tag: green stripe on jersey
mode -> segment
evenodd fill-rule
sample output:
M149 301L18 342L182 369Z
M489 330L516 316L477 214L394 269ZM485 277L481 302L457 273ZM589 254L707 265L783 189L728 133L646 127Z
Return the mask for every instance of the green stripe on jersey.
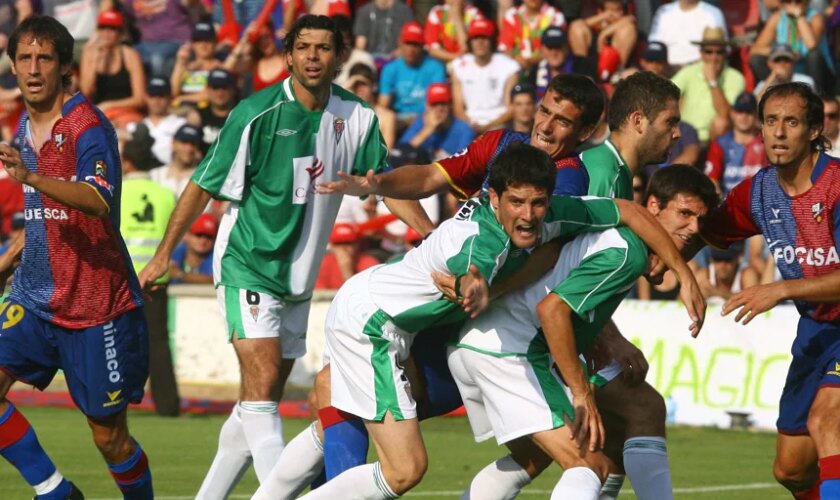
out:
M375 421L381 421L385 416L389 411L395 420L403 420L403 415L399 406L394 379L394 372L389 353L390 341L382 337L382 329L392 319L381 310L377 310L370 318L365 325L362 333L368 336L373 346L371 357L371 363L374 373L374 387L377 406Z
M387 152L373 110L354 95L334 85L326 109L318 112L309 111L296 101L291 78L248 97L234 108L207 156L197 168L192 180L215 197L231 201L231 209L222 221L215 250L222 269L215 269L216 284L267 293L280 299L294 301L309 298L341 200L341 196L316 196L314 190L317 183L336 180L338 170L359 175L371 169L378 171L387 166Z

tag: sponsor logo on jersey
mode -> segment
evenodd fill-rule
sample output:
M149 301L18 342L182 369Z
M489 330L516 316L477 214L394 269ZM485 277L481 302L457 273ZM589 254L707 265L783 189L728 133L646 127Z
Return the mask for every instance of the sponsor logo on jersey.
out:
M787 264L791 264L795 262L818 267L836 264L840 264L840 257L835 247L821 248L794 247L789 245L782 247L776 247L773 253L774 258L776 262L783 262Z
M119 397L121 393L121 389L113 392L106 391L106 394L109 400L103 404L103 407L108 407L115 406L119 404L123 401L123 398Z
M59 152L63 153L64 151L64 145L66 141L66 139L62 133L61 133L54 135L54 141Z
M97 160L95 164L95 175L101 177L105 177L107 169L106 164L101 160Z
M780 223L782 222L780 218L779 217L781 210L781 209L775 207L771 207L771 212L773 217L770 221L769 223L771 224L775 224Z
M812 205L811 210L814 220L818 223L822 222L825 209L823 202L819 202Z
M321 160L311 156L296 158L293 159L294 180L292 204L305 204L310 197L314 195L315 189L316 181L325 171L325 166Z
M337 145L342 136L345 129L345 122L342 118L336 117L334 120L334 129L336 140Z
M106 363L105 365L108 372L108 379L112 384L121 381L121 375L119 371L119 363L117 359L117 350L115 344L115 330L113 321L112 321L104 325L103 331L104 349Z
M86 176L85 179L86 181L91 182L105 189L110 193L113 194L113 187L101 176L96 175L94 176Z
M50 208L36 208L32 209L24 209L24 219L27 220L68 220L69 218L67 213L64 209Z
M835 366L833 370L830 370L825 373L827 374L836 376L840 376L840 363L839 363L835 361Z

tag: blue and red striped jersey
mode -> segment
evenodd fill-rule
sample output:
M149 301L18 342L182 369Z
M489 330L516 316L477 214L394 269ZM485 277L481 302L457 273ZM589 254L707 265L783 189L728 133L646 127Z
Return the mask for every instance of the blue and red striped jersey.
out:
M451 156L436 162L445 174L453 191L464 200L487 190L489 186L489 175L492 163L507 146L514 143L530 144L530 134L518 132L507 129L498 129L484 133L477 138L465 149ZM565 195L582 196L588 193L589 179L585 167L575 152L570 155L556 160L557 174L554 195Z
M787 195L779 184L775 165L759 170L753 178L743 181L730 192L723 205L708 216L701 234L707 242L718 247L726 247L733 242L761 233L764 237L770 252L784 279L798 279L816 277L840 270L840 249L837 244L840 239L840 159L820 153L811 176L812 187L804 193L793 197ZM796 301L800 314L819 321L840 322L840 303L811 303Z
M30 186L24 186L26 242L20 267L15 271L11 297L41 318L66 328L85 328L104 323L121 314L142 305L142 294L120 231L120 190L122 173L115 131L104 115L78 92L62 106L62 117L53 125L52 135L36 153L31 139L27 113L22 116L15 142L20 147L22 159L29 170L44 176L87 184L98 193L111 209L108 217L95 218L60 203L39 192Z

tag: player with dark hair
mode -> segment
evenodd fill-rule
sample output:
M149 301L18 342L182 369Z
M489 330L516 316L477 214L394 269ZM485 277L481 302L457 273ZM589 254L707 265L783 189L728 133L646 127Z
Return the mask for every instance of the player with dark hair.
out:
M269 476L284 446L278 403L295 360L305 354L307 325L312 292L340 203L340 197L315 197L315 184L322 180L338 180L337 171L362 175L369 169L379 171L388 166L387 151L373 110L354 95L331 83L345 48L343 38L333 22L325 16L306 15L296 20L286 37L285 56L292 76L240 102L232 111L217 138L181 196L156 254L140 274L140 284L151 285L168 270L171 255L184 233L213 197L232 203L221 221L214 252L214 281L228 336L240 362L241 382L239 400L220 432L218 451L197 496L203 499L226 497L252 460L261 484ZM386 201L390 208L410 224L424 234L433 226L416 202Z
M153 485L147 458L140 445L130 435L127 424L127 405L141 401L148 372L148 334L142 306L142 293L120 232L121 167L115 131L104 115L81 94L69 95L67 86L71 69L73 40L66 28L51 17L33 16L19 24L10 37L9 53L26 108L15 141L20 150L5 144L0 145L0 159L9 175L24 185L25 229L0 260L0 276L4 285L19 260L9 298L0 307L3 319L0 334L0 455L10 462L35 489L37 499L82 498L81 494L63 477L41 447L26 418L4 397L16 379L42 390L48 386L58 369L63 371L71 397L87 418L96 445L103 456L116 483L126 499L153 499Z
M797 499L840 498L840 428L836 416L840 406L840 306L840 250L837 233L840 222L840 161L823 153L823 102L806 84L784 83L769 88L760 99L759 111L765 148L771 164L731 190L723 205L710 214L701 234L709 244L722 248L756 234L762 234L784 280L750 287L730 297L722 308L723 315L736 311L735 320L745 324L782 301L793 300L801 316L792 348L793 357L779 405L777 448L773 474Z

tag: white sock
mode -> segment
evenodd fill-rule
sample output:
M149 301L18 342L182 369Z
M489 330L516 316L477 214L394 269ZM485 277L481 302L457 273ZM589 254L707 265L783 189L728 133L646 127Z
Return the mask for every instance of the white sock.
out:
M248 401L239 403L243 431L252 456L255 471L260 483L264 482L269 476L272 469L279 459L284 447L284 442L282 432L282 423L278 411L278 403L270 401Z
M41 495L46 495L54 490L61 484L64 478L57 469L51 476L44 481L38 484L33 486L36 496Z
M372 464L366 464L352 468L342 473L318 488L303 496L298 500L333 500L337 498L345 498L357 500L388 500L398 498L384 479L379 462Z
M553 490L551 495L550 500L598 500L600 490L602 485L598 476L592 469L585 467L574 467L564 471L559 481Z
M461 500L508 500L516 498L522 488L530 483L532 479L525 470L513 459L510 454L486 466L475 476L468 488L462 495Z
M266 480L262 482L252 500L267 499L265 500L295 498L308 486L323 469L323 445L318 436L315 421L286 445L279 459Z
M664 437L657 436L634 437L625 441L623 453L625 470L629 478L637 497L641 500L668 500L673 499L672 485L665 441Z
M230 415L221 428L217 452L197 495L196 500L223 500L229 495L251 463L251 453L248 447L243 431L238 404L233 407Z
M625 475L621 474L609 474L600 492L599 500L616 500L624 483Z

